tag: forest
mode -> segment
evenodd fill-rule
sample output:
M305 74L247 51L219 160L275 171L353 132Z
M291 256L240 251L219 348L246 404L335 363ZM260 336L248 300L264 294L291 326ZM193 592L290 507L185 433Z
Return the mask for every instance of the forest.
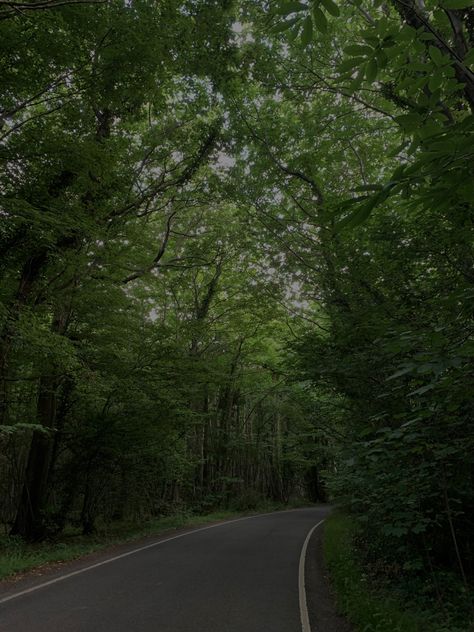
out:
M205 514L217 509L256 510L265 502L285 504L295 499L336 503L354 526L353 548L367 578L438 616L423 630L468 630L473 611L474 541L474 7L470 0L0 0L0 519L3 542L55 540L72 529L92 536L101 525L126 520L137 523L182 512Z

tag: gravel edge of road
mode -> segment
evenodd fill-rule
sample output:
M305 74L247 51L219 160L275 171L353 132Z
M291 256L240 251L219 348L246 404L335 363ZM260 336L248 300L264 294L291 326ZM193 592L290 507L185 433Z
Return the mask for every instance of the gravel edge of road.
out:
M353 628L345 618L337 612L335 597L331 589L329 573L324 560L323 549L324 523L320 528L315 530L308 545L306 561L305 578L307 603L312 632L354 632Z

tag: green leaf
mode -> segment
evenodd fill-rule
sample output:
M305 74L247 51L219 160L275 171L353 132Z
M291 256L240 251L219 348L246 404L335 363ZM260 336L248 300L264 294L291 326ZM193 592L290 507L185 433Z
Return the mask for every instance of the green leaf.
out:
M303 30L301 36L301 41L304 47L305 47L311 43L313 36L313 22L310 16L305 18L303 25Z
M386 380L386 382L397 379L397 377L401 377L401 376L411 372L412 370L413 372L413 366L412 365L408 366L407 366L402 369L401 369L395 373L391 373L393 374L391 376L390 374Z
M339 64L338 69L340 73L344 73L356 67L361 66L365 62L365 58L361 57L353 57L345 60Z
M373 55L373 49L366 45L353 44L355 45L350 45L344 48L344 52L350 55L354 56L358 56Z
M295 27L291 29L287 37L289 41L293 41L298 37L300 30L300 21L298 18L297 22L298 22Z
M364 192L368 191L370 192L383 190L383 186L381 185L374 184L372 185L362 185L357 187L352 190L355 192Z
M464 64L470 65L474 65L474 48L470 50L463 61Z
M415 61L412 61L407 65L411 71L418 72L424 72L429 73L432 69L432 64L428 63L424 63ZM408 81L412 81L411 77Z
M383 68L387 65L388 61L388 57L387 56L383 50L379 49L375 51L375 56L377 61L378 69Z
M436 41L436 37L431 33L422 33L419 35L419 39L420 39L423 41Z
M334 0L319 0L322 2L321 3L328 13L335 17L337 17L340 15L340 11L338 6L332 1Z
M438 71L432 74L429 79L428 84L429 89L433 92L440 88L444 78L442 73Z
M24 423L20 422L20 423L11 424L0 426L0 433L9 434L13 434L19 431L34 431L42 434L46 436L50 435L52 431L50 428L46 428L40 424L32 423Z
M365 67L365 74L367 81L371 82L375 80L377 76L378 70L377 60L373 57L372 59L368 61Z
M395 121L401 126L404 131L409 132L415 131L421 124L422 126L423 121L422 117L418 114L414 113L409 113L411 114L406 114L395 117Z
M473 6L474 6L474 0L445 0L442 4L443 8L448 9L460 9L469 8Z
M364 204L358 209L342 220L336 225L336 232L339 232L345 229L351 229L363 223L370 215L373 209L377 205L372 197L368 202Z
M384 186L382 190L369 197L365 203L361 205L358 209L342 220L336 225L336 233L346 228L353 228L364 222L370 215L375 207L384 202L389 197L390 193L394 187L396 183L390 182Z
M280 15L287 15L296 12L307 10L308 6L300 2L296 2L290 1L292 2L287 2L275 8L274 13Z
M358 73L356 77L351 83L349 87L349 89L353 92L357 91L360 87L363 81L364 77L364 68L360 68Z
M430 137L435 136L442 132L443 128L440 124L433 120L428 120L425 124L416 131L417 135L422 139L426 139ZM431 157L426 157L429 159Z
M275 34L283 32L287 30L297 22L301 19L297 16L296 18L289 19L291 20L281 22L277 24L270 29L270 32Z
M433 46L430 45L428 49L430 56L434 63L438 66L442 65L444 63L445 59L441 51L437 47Z
M394 185L402 180L405 176L406 165L399 165L394 171L392 174L389 185L390 184L394 184Z
M313 15L314 23L317 29L322 32L326 33L328 28L328 24L327 19L322 10L319 7L315 6L313 8Z
M405 149L408 144L408 141L404 140L403 142L394 149L387 154L389 158L390 157L395 157L404 149Z
M408 394L409 396L418 395L424 394L426 392L433 389L435 386L434 382L429 384L425 385L413 391Z

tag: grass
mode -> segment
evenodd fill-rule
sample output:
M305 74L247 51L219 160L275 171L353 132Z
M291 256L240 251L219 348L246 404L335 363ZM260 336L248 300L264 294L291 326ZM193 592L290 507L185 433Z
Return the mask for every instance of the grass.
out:
M326 521L324 541L324 555L329 570L338 608L354 626L356 632L466 632L471 629L467 621L463 623L446 622L445 618L432 603L430 607L415 590L410 592L408 584L396 590L394 586L378 585L365 573L354 552L353 543L354 532L353 521L343 514L335 513Z
M147 521L141 524L126 522L119 522L101 526L93 536L84 536L74 532L65 532L59 539L35 544L25 543L20 537L0 536L0 580L35 569L39 572L46 569L53 564L73 560L115 545L134 541L149 536L159 535L165 532L183 528L197 526L267 511L275 511L303 505L296 503L293 505L285 506L274 504L265 504L251 510L241 511L218 511L202 515L195 515L185 512Z

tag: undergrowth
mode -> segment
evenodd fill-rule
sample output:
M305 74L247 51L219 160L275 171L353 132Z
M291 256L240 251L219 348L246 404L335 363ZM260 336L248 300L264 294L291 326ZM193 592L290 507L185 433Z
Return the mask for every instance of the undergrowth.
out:
M336 599L338 608L354 626L355 632L468 632L474 629L470 614L469 596L465 592L461 583L452 575L444 576L443 585L444 589L442 601L436 601L433 594L431 577L407 575L394 582L379 576L376 578L362 562L357 552L354 522L351 518L341 513L335 513L326 521L324 540L324 553Z

